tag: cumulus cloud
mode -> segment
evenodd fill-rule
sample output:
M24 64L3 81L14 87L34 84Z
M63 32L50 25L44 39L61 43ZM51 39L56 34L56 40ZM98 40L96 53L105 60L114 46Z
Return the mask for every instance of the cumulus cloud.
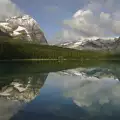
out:
M120 32L120 10L119 6L120 2L119 0L91 0L90 2L83 7L83 9L78 10L72 17L71 19L64 20L63 22L64 26L64 30L61 32L66 33L62 36L64 40L69 40L67 39L72 38L72 40L80 39L85 38L90 38L94 37L101 38L115 37L119 36ZM74 37L75 36L77 37Z
M14 16L22 14L20 11L19 7L18 9L17 6L10 0L0 0L0 20L4 20L7 16L8 17Z

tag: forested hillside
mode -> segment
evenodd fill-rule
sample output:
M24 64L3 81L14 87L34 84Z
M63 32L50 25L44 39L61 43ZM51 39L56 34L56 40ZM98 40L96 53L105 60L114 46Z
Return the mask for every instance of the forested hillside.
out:
M75 59L119 59L119 55L117 54L118 55L108 52L103 52L96 51L98 52L93 51L89 51L81 50L83 51L72 49L59 47L57 46L43 45L33 44L22 42L15 42L11 41L9 42L1 41L0 44L0 60L4 60L21 59L57 59L62 60L66 59L70 60Z

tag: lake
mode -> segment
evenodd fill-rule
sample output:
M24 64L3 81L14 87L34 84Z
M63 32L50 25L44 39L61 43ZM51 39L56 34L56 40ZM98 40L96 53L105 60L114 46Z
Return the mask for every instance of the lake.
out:
M115 119L116 120L120 120L120 65L119 61L93 61L87 60L85 61L64 62L62 61L55 62L49 61L51 62L45 62L13 63L12 62L6 63L0 63L0 120L111 120Z

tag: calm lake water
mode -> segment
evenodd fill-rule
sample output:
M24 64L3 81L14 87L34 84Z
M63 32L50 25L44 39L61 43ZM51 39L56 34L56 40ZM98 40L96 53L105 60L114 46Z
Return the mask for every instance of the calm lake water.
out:
M119 62L108 62L88 61L84 62L79 61L72 63L60 63L62 62L55 63L50 63L52 62L46 63L1 63L0 66L0 120L120 120L120 66Z

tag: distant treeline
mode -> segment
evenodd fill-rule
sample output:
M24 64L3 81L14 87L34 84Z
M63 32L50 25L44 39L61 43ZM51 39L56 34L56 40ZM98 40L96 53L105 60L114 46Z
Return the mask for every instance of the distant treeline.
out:
M66 59L70 60L79 59L119 59L120 57L120 55L118 54L113 54L109 52L97 51L98 52L94 51L76 50L74 49L64 48L56 46L44 45L35 44L19 42L6 42L1 41L0 44L0 60L4 60L21 59L55 59L62 60Z

